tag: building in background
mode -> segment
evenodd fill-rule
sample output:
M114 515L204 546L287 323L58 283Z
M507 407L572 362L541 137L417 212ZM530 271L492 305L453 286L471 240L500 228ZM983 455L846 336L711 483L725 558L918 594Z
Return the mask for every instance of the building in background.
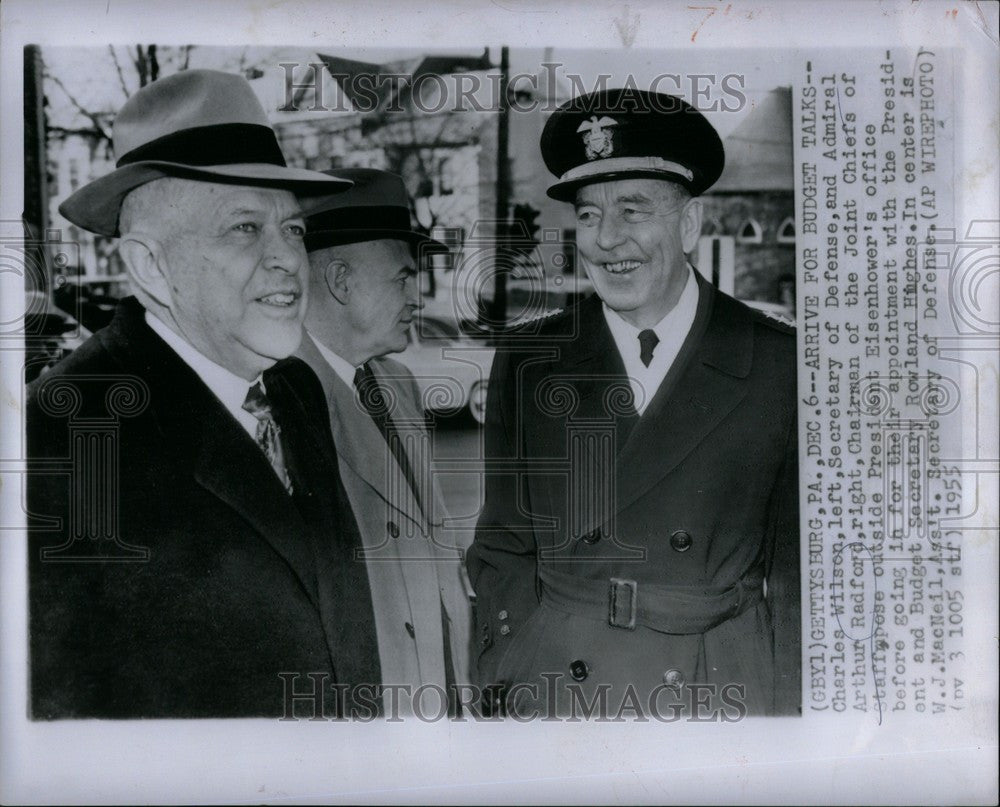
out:
M423 280L428 313L460 322L480 319L493 297L497 262L495 225L498 175L497 72L488 51L414 55L392 61L368 62L301 48L267 48L236 54L234 48L161 48L153 77L189 67L214 67L245 73L272 120L288 163L317 170L356 167L380 168L401 174L406 182L417 228L453 246L453 255L435 258ZM728 162L720 181L705 196L705 234L693 259L705 275L734 295L789 314L794 304L794 223L791 89L780 87L768 94L724 140ZM550 111L573 95L570 84L552 67L552 51L517 49L511 53L508 120L509 198L517 247L506 254L508 321L530 318L569 304L591 288L575 255L575 223L571 206L550 199L545 192L552 180L541 158L538 141ZM79 186L113 169L109 125L131 86L121 77L123 55L144 57L125 66L139 68L138 84L150 78L147 50L92 53L89 65L101 64L107 76L70 87L70 68L48 69L45 80L49 208L51 227L79 245L79 265L60 268L50 287L92 288L104 295L123 271L112 240L80 230L58 215L58 205ZM376 74L405 77L372 90L362 79Z
M721 288L739 299L767 304L762 306L794 316L795 236L791 88L773 89L724 140L726 163L721 179L703 196L705 206L702 241L699 246L697 262L701 271L710 278L715 274ZM713 252L720 257L721 265L712 263Z

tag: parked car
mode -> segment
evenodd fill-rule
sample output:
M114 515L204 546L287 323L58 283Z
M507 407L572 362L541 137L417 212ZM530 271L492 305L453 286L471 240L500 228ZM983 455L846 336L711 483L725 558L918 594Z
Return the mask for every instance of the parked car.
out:
M393 356L407 367L416 377L425 409L436 414L453 415L466 410L478 424L484 423L488 380L495 352L494 348L461 332L457 324L442 318L419 314L409 332L409 343L405 351Z
M39 376L82 344L91 334L89 330L81 325L74 317L52 304L45 293L40 291L27 291L24 319L25 357L24 369L25 383L29 383Z
M63 285L56 287L53 293L54 301L61 309L77 314L81 323L91 331L96 331L108 325L113 317L117 302L130 293L127 279L124 275L91 277L81 276L69 276Z

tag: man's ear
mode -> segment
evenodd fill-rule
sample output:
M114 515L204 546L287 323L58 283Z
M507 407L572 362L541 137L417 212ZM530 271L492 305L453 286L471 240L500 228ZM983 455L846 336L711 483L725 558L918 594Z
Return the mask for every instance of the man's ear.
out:
M350 267L347 262L339 258L332 258L323 266L323 276L326 287L330 294L342 305L348 305L350 297Z
M686 201L681 213L680 229L683 252L688 255L694 250L701 234L703 211L703 205L700 198L694 197Z
M170 284L166 272L166 263L163 248L156 238L141 232L132 232L122 237L119 243L118 249L132 283L147 296L166 308L171 308L172 296L170 292Z

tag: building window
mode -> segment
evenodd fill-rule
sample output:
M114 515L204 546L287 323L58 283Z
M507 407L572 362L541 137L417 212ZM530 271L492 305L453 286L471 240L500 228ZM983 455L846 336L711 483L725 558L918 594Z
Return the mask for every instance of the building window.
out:
M795 229L793 219L788 216L779 226L777 234L777 242L785 244L795 244Z
M749 218L738 228L736 239L738 243L755 244L760 244L762 241L762 230L758 222L754 218Z

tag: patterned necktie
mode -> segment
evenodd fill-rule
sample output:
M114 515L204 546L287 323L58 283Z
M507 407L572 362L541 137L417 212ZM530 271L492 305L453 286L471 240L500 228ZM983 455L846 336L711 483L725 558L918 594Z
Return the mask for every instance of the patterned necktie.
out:
M259 381L250 387L242 408L257 417L256 441L263 451L275 472L289 494L293 494L293 486L286 467L281 440L281 431L272 414L271 404L264 391L262 383Z
M416 478L408 456L402 446L400 437L390 417L392 405L367 362L356 370L354 381L362 405L378 427L389 447L397 463L402 470L418 505L422 505Z
M660 339L652 329L645 329L639 333L638 337L640 344L640 358L644 366L648 367L652 360L654 350Z

